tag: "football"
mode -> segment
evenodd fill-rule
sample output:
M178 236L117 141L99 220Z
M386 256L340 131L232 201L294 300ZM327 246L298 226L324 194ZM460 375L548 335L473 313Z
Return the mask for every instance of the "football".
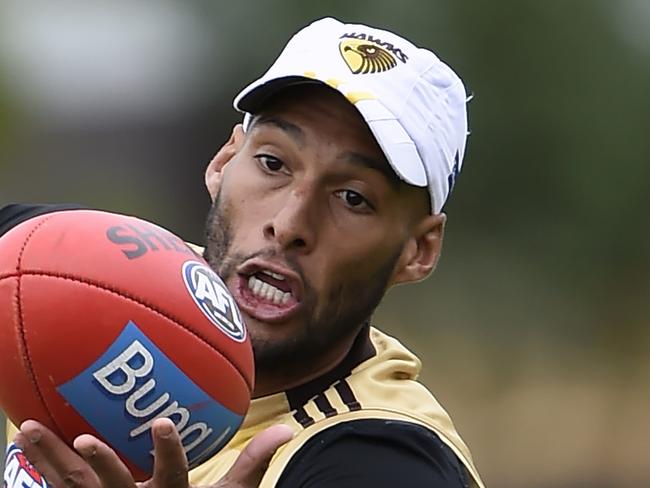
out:
M94 434L113 447L139 481L148 477L153 469L151 426L154 419L168 416L176 425L191 468L218 452L237 431L249 406L254 377L252 348L239 310L224 283L204 260L178 237L163 228L134 217L93 210L70 210L50 213L24 221L0 238L0 407L16 426L28 418L39 420L69 444L81 433Z

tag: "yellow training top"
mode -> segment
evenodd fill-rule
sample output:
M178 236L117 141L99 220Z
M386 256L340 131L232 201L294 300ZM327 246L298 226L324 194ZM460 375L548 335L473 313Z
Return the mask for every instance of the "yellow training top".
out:
M421 426L435 433L443 443L453 451L468 472L471 487L485 488L473 463L469 450L456 431L449 416L425 386L416 380L422 366L419 359L393 338L371 327L363 329L350 352L341 364L322 377L298 388L253 400L242 427L221 452L190 472L190 480L193 485L205 485L214 483L224 475L253 436L271 425L282 423L292 426L296 433L291 441L278 449L263 478L260 487L274 487L294 455L314 436L342 423L367 419L379 419L401 421ZM9 440L15 435L16 429L9 424L7 431Z

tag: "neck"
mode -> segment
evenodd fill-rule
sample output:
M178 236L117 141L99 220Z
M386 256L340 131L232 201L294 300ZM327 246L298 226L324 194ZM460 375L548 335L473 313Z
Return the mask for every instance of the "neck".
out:
M335 368L348 354L354 342L355 336L344 341L337 347L331 349L325 353L320 355L318 360L314 361L309 364L292 365L284 367L280 366L272 370L266 369L263 371L256 370L255 387L253 393L253 398L257 398L288 390L299 386L309 382L325 374Z

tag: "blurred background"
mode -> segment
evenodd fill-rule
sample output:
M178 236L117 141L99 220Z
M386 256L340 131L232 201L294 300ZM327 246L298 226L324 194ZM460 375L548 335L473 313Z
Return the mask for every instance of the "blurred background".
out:
M398 336L424 360L423 379L451 413L489 487L650 487L650 247L647 214L650 207L650 0L580 0L540 2L536 0L353 2L253 1L132 2L40 1L0 0L0 205L13 201L74 202L148 218L199 244L209 201L203 187L203 168L240 118L230 105L237 91L265 70L292 34L310 21L327 15L392 29L433 50L457 70L475 97L470 106L471 134L463 172L446 210L449 218L443 256L435 274L425 283L393 290L377 314L375 324Z

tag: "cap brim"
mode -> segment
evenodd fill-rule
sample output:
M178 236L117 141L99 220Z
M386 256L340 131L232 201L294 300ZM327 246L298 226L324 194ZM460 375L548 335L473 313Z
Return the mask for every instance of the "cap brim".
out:
M425 187L428 183L428 178L415 145L395 116L382 105L373 100L371 104L355 103L349 102L359 111L385 155L390 165L400 178L409 184L420 187ZM234 100L234 105L236 109L249 114L257 114L266 101L281 91L289 87L307 84L316 84L324 86L344 96L341 92L319 79L296 75L273 78L268 80L261 79L253 83L240 92ZM415 164L406 164L411 161Z
M274 95L288 87L306 84L315 84L326 85L325 83L317 79L301 76L287 76L283 77L275 78L265 81L259 81L250 85L239 94L234 101L234 105L237 110L253 114L257 113L266 101Z

